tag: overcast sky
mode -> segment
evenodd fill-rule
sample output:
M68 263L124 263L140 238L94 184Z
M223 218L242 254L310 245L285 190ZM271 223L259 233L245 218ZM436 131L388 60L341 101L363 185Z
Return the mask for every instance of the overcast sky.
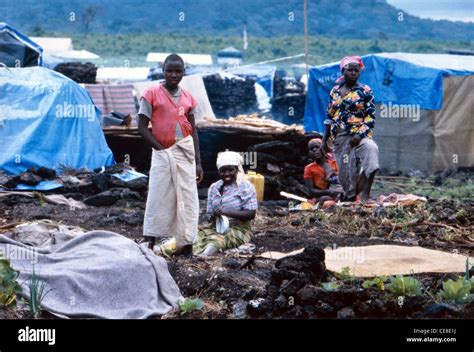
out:
M407 13L418 16L423 18L440 19L457 20L467 22L474 22L474 0L387 0L388 3L407 12Z

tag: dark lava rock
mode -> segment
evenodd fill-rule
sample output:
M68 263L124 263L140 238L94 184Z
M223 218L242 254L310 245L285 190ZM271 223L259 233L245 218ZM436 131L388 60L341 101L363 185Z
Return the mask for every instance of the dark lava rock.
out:
M241 263L237 260L233 258L224 258L222 264L223 266L232 269L239 269L241 265Z
M148 178L142 177L141 177L128 182L127 183L127 187L132 190L138 192L144 192L148 190Z
M103 174L96 174L92 176L91 180L93 184L95 192L103 192L107 191L109 187L108 184L108 179L107 175Z
M275 268L281 272L285 272L290 275L294 273L303 273L308 282L314 284L320 282L326 270L325 262L325 254L324 250L316 246L308 246L302 253L280 259L275 264Z
M281 285L280 290L284 295L288 296L292 296L296 295L297 291L305 285L305 283L302 279L294 278Z
M343 308L337 312L337 318L340 319L352 319L356 317L354 312L353 309L349 307L344 307L346 308Z
M264 315L271 312L273 309L273 304L267 299L260 298L258 299L249 301L247 308L248 313L252 316L256 317Z
M115 193L111 191L106 191L101 193L100 193L86 199L85 199L84 203L87 205L94 206L110 206L115 204L120 198L120 196Z
M51 180L56 178L57 175L55 170L44 167L40 167L32 173L34 173L43 179Z
M456 306L456 305L441 303L443 304L433 304L426 307L422 312L415 314L414 318L438 318L455 317L459 315L463 306Z
M306 286L300 289L297 293L297 297L301 302L314 303L318 301L318 295L320 290L318 287L311 285L306 285Z
M138 212L130 213L125 213L118 216L118 219L123 222L131 226L135 226L140 225L143 223L144 213L140 211L136 211Z
M95 206L107 206L114 205L117 201L121 199L126 200L132 200L130 201L140 200L141 198L140 194L131 190L127 188L123 189L117 188L113 188L95 195L86 199L84 202L85 204Z

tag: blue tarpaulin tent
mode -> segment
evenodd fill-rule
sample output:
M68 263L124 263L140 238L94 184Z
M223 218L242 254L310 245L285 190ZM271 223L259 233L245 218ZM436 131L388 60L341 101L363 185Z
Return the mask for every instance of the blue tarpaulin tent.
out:
M365 67L361 74L359 82L370 86L374 93L376 104L376 120L374 132L374 139L379 147L379 159L381 168L396 172L413 170L434 171L446 168L469 167L474 166L474 126L472 96L472 89L474 82L474 59L469 56L438 54L382 53L362 57ZM340 74L339 61L331 64L310 68L304 122L305 130L323 132L329 93Z
M43 50L40 46L8 24L0 22L0 63L2 63L9 67L21 67L42 66L42 56Z
M87 91L78 84L59 73L42 67L32 67L28 68L0 68L0 170L10 174L17 174L32 166L37 167L42 166L58 170L61 165L76 168L86 168L90 170L104 166L111 166L114 162L113 155L107 144L101 128L99 119L100 113L93 103Z
M439 65L439 61L433 65L424 65L423 61L412 60L420 55L415 54L397 55L377 54L375 55L367 55L362 57L365 67L361 74L359 81L370 86L373 90L376 102L387 104L419 105L421 109L432 110L440 110L442 106L443 94L443 76L450 75L470 75L474 73L471 65L452 69L447 65ZM330 91L335 84L336 79L341 75L338 61L336 63L310 68L309 75L304 124L306 131L324 131L323 122L325 118ZM439 55L445 57L450 55Z

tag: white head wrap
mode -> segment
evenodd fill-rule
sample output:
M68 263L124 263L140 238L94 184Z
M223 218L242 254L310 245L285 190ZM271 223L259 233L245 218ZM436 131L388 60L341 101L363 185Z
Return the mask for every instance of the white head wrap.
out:
M242 166L243 162L243 158L239 153L231 151L227 151L223 152L219 152L217 158L216 163L218 171L222 166L235 166L238 168L237 181L237 185L246 180L245 179L245 174Z

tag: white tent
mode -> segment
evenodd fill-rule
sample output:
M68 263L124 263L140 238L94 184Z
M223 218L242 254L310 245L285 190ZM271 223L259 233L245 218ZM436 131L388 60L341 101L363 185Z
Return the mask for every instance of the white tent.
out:
M149 72L149 67L99 67L97 71L97 81L119 81L123 82L128 81L143 81L147 80L147 76Z
M53 55L57 53L68 51L73 49L72 39L67 37L30 37L31 41L32 40L43 48L43 53L48 56Z
M60 58L70 60L90 60L97 59L100 57L99 56L93 53L86 50L66 50L68 51L58 52L51 55L58 58Z

